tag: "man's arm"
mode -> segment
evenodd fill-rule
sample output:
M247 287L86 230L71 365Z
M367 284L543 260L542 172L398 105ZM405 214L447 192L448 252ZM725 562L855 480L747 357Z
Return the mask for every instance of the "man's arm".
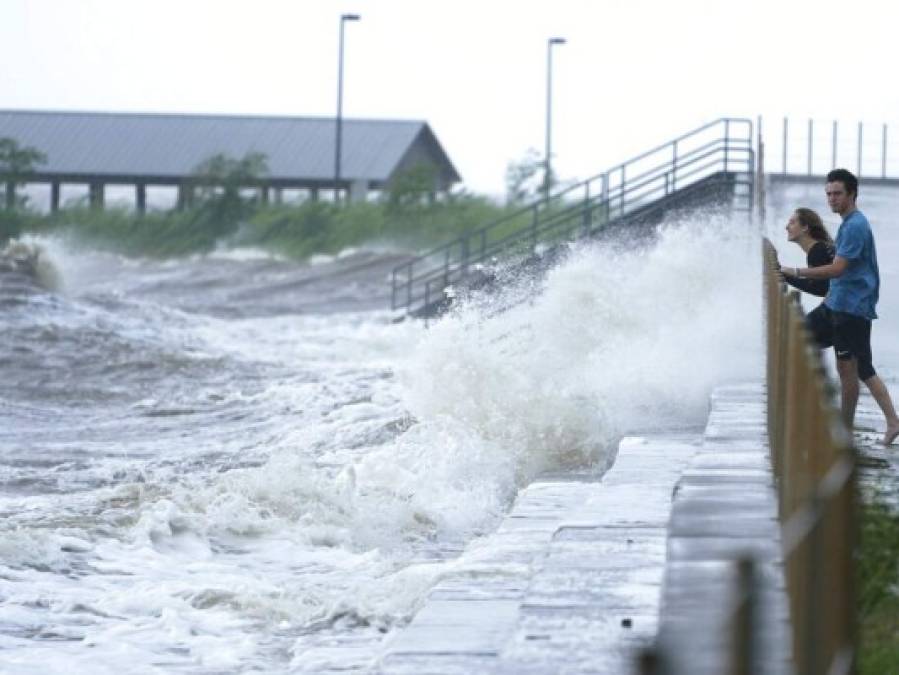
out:
M812 268L793 268L781 266L781 272L787 276L814 279L831 279L839 277L845 272L850 262L837 254L832 263Z

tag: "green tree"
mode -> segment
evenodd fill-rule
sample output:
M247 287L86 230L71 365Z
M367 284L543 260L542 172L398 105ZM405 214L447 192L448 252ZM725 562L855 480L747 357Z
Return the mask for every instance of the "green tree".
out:
M192 182L197 191L196 196L202 206L210 206L221 215L239 218L245 214L251 201L241 196L241 188L258 185L263 177L268 174L267 157L261 153L248 153L240 160L221 154L214 155L197 166L193 171Z
M6 186L6 207L25 206L28 197L22 197L15 199L15 188L27 182L28 177L34 173L36 167L46 162L46 155L37 149L29 146L21 146L15 139L3 136L0 140L0 182Z
M430 164L417 164L394 177L391 181L387 191L387 204L390 209L394 209L420 205L425 201L429 202L434 195L437 178L437 169Z
M522 158L508 163L505 176L507 203L511 205L518 204L535 198L542 186L543 172L545 167L545 163L540 153L535 148L529 148Z

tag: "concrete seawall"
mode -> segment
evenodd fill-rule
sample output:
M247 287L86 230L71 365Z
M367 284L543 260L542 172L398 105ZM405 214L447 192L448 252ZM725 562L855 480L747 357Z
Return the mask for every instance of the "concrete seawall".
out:
M734 602L728 591L734 572L732 561L748 550L760 557L765 603L764 672L788 672L788 622L773 483L765 439L764 394L761 384L717 388L712 396L708 423L704 433L625 437L621 442L615 463L598 483L580 476L548 477L525 488L497 532L474 543L460 559L456 572L438 584L411 623L386 644L374 670L384 674L463 673L635 673L638 653L657 639L691 645L677 657L685 672L721 672L721 658L730 638L723 619Z
M546 675L561 673L636 674L641 650L657 643L668 653L667 673L724 673L734 634L729 619L738 600L736 559L748 552L755 557L761 631L752 673L792 673L789 617L773 479L766 438L765 393L761 383L723 386L713 391L705 430L622 438L614 465L598 481L586 474L546 476L525 488L496 532L472 542L431 593L410 624L387 638L325 644L304 656L308 673L352 672L397 675L501 674ZM899 475L899 453L875 447L881 418L871 398L863 393L857 415L856 443L890 475Z

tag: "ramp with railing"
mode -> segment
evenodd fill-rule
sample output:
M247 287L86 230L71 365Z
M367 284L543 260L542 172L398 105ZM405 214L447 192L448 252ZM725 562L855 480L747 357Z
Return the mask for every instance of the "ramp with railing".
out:
M735 211L751 215L754 195L754 170L753 125L749 119L722 118L691 131L591 178L523 207L507 216L415 258L394 269L392 277L392 308L414 316L426 316L445 304L447 288L457 285L475 284L488 274L487 269L496 262L508 264L546 252L564 242L595 235L617 226L633 226L658 221L672 211L722 204Z

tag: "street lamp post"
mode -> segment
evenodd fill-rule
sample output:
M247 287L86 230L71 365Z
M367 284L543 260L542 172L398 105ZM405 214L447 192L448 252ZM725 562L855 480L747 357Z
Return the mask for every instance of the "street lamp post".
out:
M545 169L543 185L544 198L548 201L550 194L552 178L551 159L552 155L551 144L552 88L552 53L554 45L562 45L566 43L566 39L559 37L548 38L547 45L547 83L546 106L546 124L545 147Z
M339 194L341 174L342 127L343 70L344 56L344 27L346 22L360 20L359 14L342 14L340 18L339 43L338 88L336 126L335 157L334 187L335 193L335 201L339 201Z

